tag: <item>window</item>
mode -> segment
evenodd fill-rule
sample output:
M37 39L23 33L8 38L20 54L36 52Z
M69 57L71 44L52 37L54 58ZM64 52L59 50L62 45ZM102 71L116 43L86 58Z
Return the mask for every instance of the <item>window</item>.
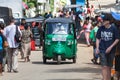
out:
M46 29L47 34L68 34L69 32L69 24L63 23L47 23L46 25L47 29L47 31Z

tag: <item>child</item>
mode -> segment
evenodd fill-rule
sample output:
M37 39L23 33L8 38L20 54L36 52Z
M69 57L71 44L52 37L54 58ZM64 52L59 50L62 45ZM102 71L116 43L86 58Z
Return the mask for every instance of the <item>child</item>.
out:
M3 71L2 67L3 59L3 53L4 55L3 51L3 47L4 39L0 28L0 77L2 74L2 69Z

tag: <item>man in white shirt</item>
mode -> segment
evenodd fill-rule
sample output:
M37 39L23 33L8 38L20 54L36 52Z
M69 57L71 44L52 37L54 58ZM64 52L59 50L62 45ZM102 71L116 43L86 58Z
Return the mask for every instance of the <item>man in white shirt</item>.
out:
M8 72L11 72L13 69L13 72L17 73L18 71L17 70L18 66L18 62L17 58L18 54L18 50L17 49L19 45L20 44L16 42L14 37L16 32L16 27L15 23L14 18L10 18L9 22L10 20L10 24L4 28L4 32L3 33L7 39L9 45L8 48L8 64L7 62L8 68ZM20 34L21 32L18 26L18 31L20 31ZM21 35L22 35L22 34L21 33Z

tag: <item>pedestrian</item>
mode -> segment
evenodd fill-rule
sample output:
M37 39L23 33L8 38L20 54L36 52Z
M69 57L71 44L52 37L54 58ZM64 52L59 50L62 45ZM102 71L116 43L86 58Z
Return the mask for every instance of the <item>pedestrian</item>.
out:
M68 10L65 15L65 18L70 18L70 15Z
M38 28L40 31L40 46L39 49L40 47L42 51L43 47L43 30L41 22L39 26L38 27Z
M119 40L119 35L118 31L116 27L111 25L110 23L110 19L111 20L109 16L105 15L103 19L103 24L98 30L96 37L97 38L96 41L96 54L99 54L100 58L100 60L102 68L102 74L103 80L111 80L111 69L113 65L113 61L115 54L116 49L115 47Z
M90 40L93 46L93 59L90 60L95 64L99 64L98 63L97 61L99 56L100 55L96 54L96 35L99 28L100 25L101 27L101 23L99 22L95 22L93 26L93 28L90 33Z
M33 39L31 39L35 41L37 42L34 43L36 43L36 47L37 46L40 48L42 48L43 42L43 33L42 24L38 22L36 22L35 27L31 28L33 29L31 30L33 35ZM41 41L39 42L36 41L36 40L39 39Z
M30 30L28 25L26 23L24 26L25 29L22 31L22 46L23 44L22 49L24 53L24 56L25 62L29 62L30 60L29 55L30 57L31 51L31 44L32 32Z
M47 19L48 18L48 14L47 11L44 15L44 18Z
M5 54L4 51L4 44L5 38L2 33L2 29L3 25L2 27L3 23L0 23L0 76L4 75L2 74L3 70L3 59Z
M85 34L85 29L87 28L87 24L88 24L86 20L85 20L83 24L82 29L79 33L77 37L78 40L80 38L82 33L84 32Z
M91 10L90 6L88 6L87 11L87 17L91 17Z
M89 38L91 30L92 25L90 21L90 18L88 16L86 19L87 22L87 26L85 30L85 35L86 41L88 48L90 45L90 39Z
M21 25L19 27L22 32L24 30L24 26L26 23L26 21L23 17L21 20ZM19 46L19 50L21 55L21 59L24 59L24 53L22 49L22 43L20 43Z
M53 18L52 12L49 12L48 14L48 18Z
M17 60L18 54L18 49L19 43L15 40L16 28L17 27L19 32L21 33L21 32L18 26L15 25L15 21L13 17L9 17L11 18L9 20L10 24L4 28L4 32L3 33L7 39L8 45L8 59L7 64L8 72L11 72L13 69L13 72L17 73L18 71L18 58Z
M80 25L81 20L78 14L77 16L76 14L75 18L76 28L77 34L78 34L81 28L81 23Z
M90 39L89 38L92 25L90 21L90 18L88 16L84 22L83 27L83 28L80 32L80 33L77 37L78 40L83 32L85 33L85 37L86 41L88 47L90 47Z
M91 17L95 17L95 16L94 9L95 11L94 5L91 5Z
M115 59L115 66L116 76L117 80L120 80L120 41L119 41L116 48Z
M4 47L3 50L4 53L3 56L2 68L2 72L6 71L5 70L5 66L7 61L8 50L7 52L8 49L8 46L6 47ZM0 31L3 35L5 24L4 23L0 23ZM4 41L7 41L5 37L4 36Z
M20 28L20 30L24 30L24 26L26 23L26 21L23 17L21 20L21 25L19 26Z

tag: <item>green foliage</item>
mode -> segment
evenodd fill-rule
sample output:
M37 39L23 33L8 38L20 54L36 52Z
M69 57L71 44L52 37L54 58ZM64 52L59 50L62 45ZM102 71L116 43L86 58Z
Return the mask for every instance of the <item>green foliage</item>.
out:
M53 13L54 7L54 0L50 0L50 8Z
M27 3L27 0L21 0L26 3Z
M38 3L39 6L43 4L42 3Z
M33 2L29 2L28 5L31 9L32 8L36 6L35 5Z
M36 7L37 5L37 0L23 0L23 2L27 3L30 8Z
M64 6L65 6L67 1L65 0L60 0L60 1L63 7Z
M35 13L39 13L41 10L42 9L36 9Z

